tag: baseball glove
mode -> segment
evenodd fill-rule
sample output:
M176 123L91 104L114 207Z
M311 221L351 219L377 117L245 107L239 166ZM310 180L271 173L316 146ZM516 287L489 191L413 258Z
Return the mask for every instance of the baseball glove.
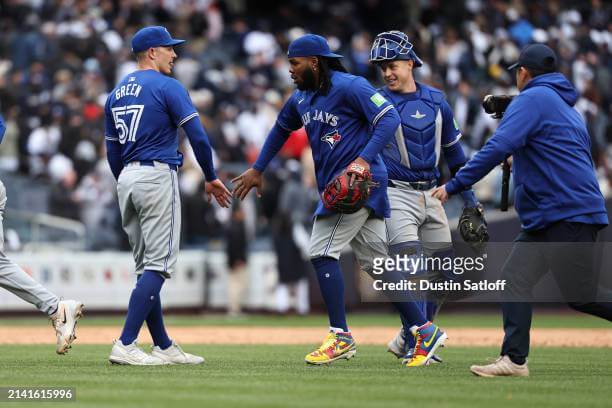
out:
M464 241L470 244L485 244L489 239L487 227L487 223L484 217L484 208L480 204L476 207L468 208L464 208L459 220L458 229Z
M364 206L370 194L371 188L377 185L372 179L370 172L361 165L353 162L343 172L328 183L322 194L322 202L327 209L333 210L342 213L350 214L356 212Z

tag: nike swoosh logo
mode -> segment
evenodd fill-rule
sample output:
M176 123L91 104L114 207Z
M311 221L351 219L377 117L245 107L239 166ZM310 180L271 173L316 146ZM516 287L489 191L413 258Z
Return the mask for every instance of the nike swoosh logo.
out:
M63 308L60 310L58 310L58 319L60 323L65 324L67 319L66 318L66 312L65 308L61 307Z
M424 341L424 344L426 348L429 348L435 338L438 331L438 330L437 326L434 332L431 337L430 341Z
M304 98L300 98L302 99L298 100L298 104L301 104L304 100Z

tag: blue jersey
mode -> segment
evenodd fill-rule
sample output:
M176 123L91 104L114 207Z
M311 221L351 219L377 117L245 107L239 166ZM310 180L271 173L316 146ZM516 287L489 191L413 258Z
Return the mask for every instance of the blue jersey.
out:
M439 178L438 164L442 148L447 148L458 142L461 137L461 133L453 116L452 111L441 90L416 82L417 90L411 93L398 93L390 91L387 87L380 89L381 93L394 104L401 118L401 124L398 128L394 138L387 146L382 154L390 179L413 182L434 180Z
M369 141L371 129L393 106L363 78L342 72L332 71L331 78L332 87L327 95L322 95L317 92L295 90L278 115L277 124L285 130L290 131L305 127L312 150L319 193L322 193L326 185L360 155ZM372 194L365 205L374 210L375 214L381 217L389 217L389 205L386 192L387 180L387 171L378 153L370 162L370 169L373 179L379 186L372 189ZM319 215L332 213L323 206L320 201L315 214Z
M118 142L121 146L121 157L124 165L133 161L154 160L170 164L182 165L182 155L178 150L178 128L198 115L186 89L176 80L153 70L138 70L126 76L109 95L105 107L105 136L108 141Z

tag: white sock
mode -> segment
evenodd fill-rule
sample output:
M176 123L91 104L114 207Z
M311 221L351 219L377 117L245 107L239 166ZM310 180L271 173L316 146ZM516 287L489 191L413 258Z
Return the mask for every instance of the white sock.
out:
M350 328L349 330L345 332L343 328L339 328L333 327L330 326L330 331L334 332L335 333L350 333Z

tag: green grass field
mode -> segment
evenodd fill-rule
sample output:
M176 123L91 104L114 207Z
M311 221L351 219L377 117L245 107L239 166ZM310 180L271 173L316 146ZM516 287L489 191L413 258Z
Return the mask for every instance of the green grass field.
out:
M201 314L203 315L169 315L164 317L165 323L169 326L251 326L302 327L326 327L328 324L326 316L319 314L304 316L248 315L238 318L228 318L223 315ZM595 317L570 311L563 313L540 312L536 311L533 317L533 327L550 328L610 328L609 322ZM501 313L497 312L481 313L443 313L436 320L441 327L468 327L501 328ZM357 327L370 326L399 326L400 322L396 314L390 313L349 313L348 318L349 325ZM89 316L86 309L86 317L79 322L79 326L112 326L123 325L124 315L104 316ZM48 321L40 316L30 316L15 318L0 318L0 325L20 326L27 325L49 325Z
M189 351L203 354L207 359L206 364L199 366L132 367L112 366L105 361L109 346L77 346L67 357L55 356L48 346L3 346L0 358L0 385L5 386L63 386L76 388L76 404L67 402L66 406L117 407L312 407L403 407L407 406L468 407L536 406L541 407L610 407L612 365L609 349L572 350L553 348L540 348L533 351L531 364L532 376L528 378L485 379L472 376L466 369L473 363L495 355L497 348L449 348L443 351L446 363L419 369L406 369L380 347L360 347L357 356L352 361L340 361L330 366L306 366L301 360L308 346L190 346ZM38 404L18 404L25 406Z
M530 357L531 377L486 379L474 377L468 370L470 364L483 362L497 355L499 348L465 347L446 347L441 353L445 360L444 364L408 370L380 346L359 346L356 358L321 367L307 366L302 358L315 344L280 346L252 345L206 345L186 346L187 351L203 355L208 360L202 366L128 367L110 365L107 360L110 346L81 345L77 343L67 356L55 356L52 347L40 345L0 345L0 387L19 386L76 387L76 403L53 403L54 407L225 407L404 407L412 405L423 407L501 407L510 406L533 407L609 407L612 399L612 348L533 348ZM237 326L274 326L299 327L326 326L326 317L315 316L304 317L250 316L244 319L229 319L219 316L170 316L165 320L171 326L218 325ZM534 327L609 328L609 323L572 313L564 314L535 314ZM438 320L445 327L500 327L500 317L497 313L482 314L446 314ZM353 314L350 321L353 326L394 326L398 323L392 314ZM78 326L100 326L121 324L122 316L102 317L87 316ZM0 325L48 324L44 318L15 319L0 319ZM0 403L0 406L40 406L39 403Z

